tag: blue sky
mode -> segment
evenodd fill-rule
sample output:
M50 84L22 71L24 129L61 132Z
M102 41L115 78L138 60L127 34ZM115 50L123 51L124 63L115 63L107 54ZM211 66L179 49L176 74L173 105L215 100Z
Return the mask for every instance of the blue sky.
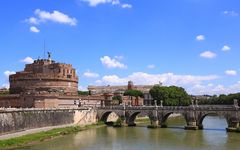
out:
M239 64L240 48L240 1L238 0L60 0L56 1L46 0L2 0L0 3L0 18L1 22L0 27L0 48L2 52L0 62L0 86L4 87L8 85L8 75L17 71L23 70L25 63L30 63L32 59L43 58L44 39L46 42L46 50L52 52L55 61L70 63L77 69L79 77L79 89L85 89L89 85L111 85L126 84L128 80L133 80L135 84L155 84L161 81L165 85L172 85L183 86L191 94L214 94L240 92L240 62Z

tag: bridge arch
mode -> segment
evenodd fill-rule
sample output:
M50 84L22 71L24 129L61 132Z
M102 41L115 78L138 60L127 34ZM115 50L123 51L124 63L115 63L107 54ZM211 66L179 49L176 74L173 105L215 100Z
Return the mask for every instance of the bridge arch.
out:
M135 126L136 124L135 123L136 117L140 115L145 116L147 116L151 122L154 121L154 117L155 118L157 118L153 116L152 112L140 111L134 111L136 112L132 112L128 113L127 120L128 127L129 126ZM155 119L156 122L157 119Z
M108 110L110 111L105 111L98 114L98 118L100 122L101 121L105 123L106 123L110 115L111 114L115 114L118 118L121 117L121 114L117 113L119 112Z
M199 129L203 129L204 128L203 123L204 119L208 116L212 116L223 117L225 120L227 124L227 125L226 129L229 125L229 120L227 119L229 119L228 115L223 112L222 113L216 112L205 112L207 113L202 114L199 118L197 122L198 128Z
M179 114L184 118L185 122L186 125L188 122L187 115L183 113L176 113L172 111L171 112L163 113L162 118L160 118L160 124L162 128L168 127L167 126L167 120L168 120L170 115L175 114Z

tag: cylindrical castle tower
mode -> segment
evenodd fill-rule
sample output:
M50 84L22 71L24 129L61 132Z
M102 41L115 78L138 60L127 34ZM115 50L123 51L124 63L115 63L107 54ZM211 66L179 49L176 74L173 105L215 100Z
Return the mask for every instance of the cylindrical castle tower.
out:
M39 92L37 93L46 92L56 92L62 95L77 95L78 87L78 77L74 68L72 68L72 65L68 64L61 63L57 63L49 58L50 59L40 59L36 60L31 64L26 64L24 71L18 72L16 74L10 75L9 79L10 83L10 89L9 89L11 94L30 93Z

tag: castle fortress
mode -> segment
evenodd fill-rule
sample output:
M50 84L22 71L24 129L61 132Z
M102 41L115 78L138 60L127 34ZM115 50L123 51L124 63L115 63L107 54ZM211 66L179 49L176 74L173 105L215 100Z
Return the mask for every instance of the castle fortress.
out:
M24 70L16 73L17 74L10 75L9 79L10 85L10 90L9 88L10 95L0 96L0 107L27 107L31 108L32 107L39 108L53 107L57 108L62 107L78 107L79 102L78 91L78 77L74 68L70 64L58 63L51 59L50 52L48 58L49 59L39 59L35 60L32 64L26 64Z
M17 72L16 74L10 75L9 79L10 83L10 94L31 93L52 92L57 92L61 94L62 95L77 95L78 87L78 77L77 77L75 69L70 64L56 63L50 59L37 59L39 60L35 60L33 64L27 64L24 70L25 71Z

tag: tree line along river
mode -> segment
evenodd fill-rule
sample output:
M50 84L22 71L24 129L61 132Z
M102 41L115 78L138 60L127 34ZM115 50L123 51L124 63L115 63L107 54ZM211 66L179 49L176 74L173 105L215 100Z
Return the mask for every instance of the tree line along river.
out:
M76 134L64 136L51 141L43 142L36 145L20 148L16 150L153 150L157 149L164 150L228 150L239 150L240 140L240 133L227 133L225 129L227 127L227 123L225 119L217 116L208 116L203 120L204 130L198 130L194 131L188 130L184 130L185 122L184 118L180 117L169 118L167 122L168 124L168 128L164 128L150 129L147 128L148 123L139 124L135 127L126 127L118 128L108 127L104 127L83 131Z

